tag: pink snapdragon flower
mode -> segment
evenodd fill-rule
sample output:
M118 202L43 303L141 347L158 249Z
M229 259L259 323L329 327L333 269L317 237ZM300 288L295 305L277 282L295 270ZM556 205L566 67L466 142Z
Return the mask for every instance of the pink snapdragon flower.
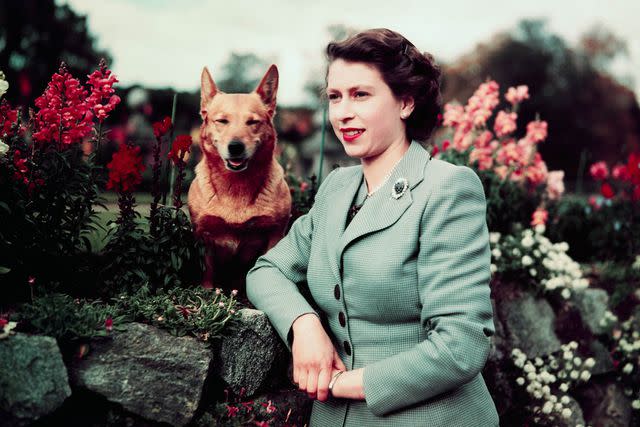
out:
M497 136L500 138L508 135L515 131L517 127L516 123L517 117L517 113L513 112L508 113L504 111L499 111L496 117L494 125L494 130Z
M505 99L513 105L518 104L524 100L529 98L528 86L524 85L520 85L516 87L510 87L505 95Z

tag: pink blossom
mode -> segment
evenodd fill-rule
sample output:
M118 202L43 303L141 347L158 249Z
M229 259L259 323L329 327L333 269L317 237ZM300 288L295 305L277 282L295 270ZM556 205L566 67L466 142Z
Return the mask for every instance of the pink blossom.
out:
M463 106L458 104L453 104L447 103L444 108L444 115L443 126L456 126L462 122L465 118Z
M477 127L484 125L492 113L494 108L499 104L499 85L494 81L489 81L480 85L469 100L465 108L465 111L470 122Z
M493 138L493 136L492 132L486 130L482 132L481 132L479 136L475 139L474 146L477 148L484 148L488 146L490 142Z
M524 100L529 98L528 90L528 86L524 85L521 85L516 87L510 87L507 92L505 96L506 100L514 106Z
M525 175L528 181L531 185L535 187L543 183L546 183L548 176L548 171L545 162L539 157L539 161L534 162L534 164L526 167Z
M607 166L604 161L600 161L593 164L590 168L590 173L593 178L598 181L606 179L609 175L609 171Z
M541 141L545 140L548 134L547 129L548 131L548 126L546 121L531 121L527 126L527 133L525 138L535 143L541 142Z
M546 223L548 219L548 212L544 209L539 207L533 212L532 217L531 225L534 226L542 224L542 225L546 225Z
M505 144L500 147L497 152L496 159L498 163L503 165L510 166L515 163L520 164L519 160L521 156L521 150L518 150L517 144L512 140L508 140Z
M488 147L486 148L476 148L470 152L469 161L472 165L476 161L478 161L478 170L487 170L493 168L493 156L492 158L493 151Z
M535 158L537 153L535 150L535 146L533 142L525 138L522 139L517 142L518 151L519 155L518 162L523 166L529 165ZM540 157L539 153L537 157Z
M465 122L456 128L454 135L453 142L453 148L458 151L462 152L467 150L471 146L473 142L473 136L471 124L467 122Z
M564 175L564 171L560 170L555 171L549 171L547 179L547 194L550 200L556 200L560 198L564 192L565 189L563 181Z
M506 165L499 165L494 168L494 173L496 173L496 175L500 177L501 180L504 180L506 177L508 173L509 169Z
M514 169L509 176L509 180L515 182L521 183L524 182L526 176L523 170L524 169Z
M516 130L517 126L516 124L517 116L515 112L508 113L504 111L499 111L495 120L494 126L494 130L497 136L500 137L506 136Z

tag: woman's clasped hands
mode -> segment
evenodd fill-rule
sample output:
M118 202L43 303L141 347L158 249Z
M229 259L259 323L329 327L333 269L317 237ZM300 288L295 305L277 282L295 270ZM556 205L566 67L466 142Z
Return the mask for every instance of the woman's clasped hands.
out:
M361 376L362 370L347 371L330 338L327 334L318 317L312 312L299 317L293 324L293 340L292 345L293 367L293 382L297 384L300 390L307 393L310 398L316 398L321 401L326 401L329 396L328 386L334 375L340 371L345 371L338 377L332 389L332 397L355 398L361 398Z

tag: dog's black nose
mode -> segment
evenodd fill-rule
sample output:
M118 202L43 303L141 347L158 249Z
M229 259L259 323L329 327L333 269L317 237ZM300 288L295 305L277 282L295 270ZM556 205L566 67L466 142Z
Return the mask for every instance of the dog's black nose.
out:
M243 154L245 150L245 148L244 144L240 141L234 140L229 143L228 148L230 156L235 157L237 157Z

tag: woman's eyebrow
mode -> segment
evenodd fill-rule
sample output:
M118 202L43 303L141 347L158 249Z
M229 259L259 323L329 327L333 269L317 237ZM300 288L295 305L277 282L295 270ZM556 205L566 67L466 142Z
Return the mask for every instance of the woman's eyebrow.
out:
M351 92L357 90L367 90L371 91L375 88L374 87L369 85L358 85L350 87L346 91ZM337 91L340 89L332 88L327 88L326 91L328 93L332 91Z

